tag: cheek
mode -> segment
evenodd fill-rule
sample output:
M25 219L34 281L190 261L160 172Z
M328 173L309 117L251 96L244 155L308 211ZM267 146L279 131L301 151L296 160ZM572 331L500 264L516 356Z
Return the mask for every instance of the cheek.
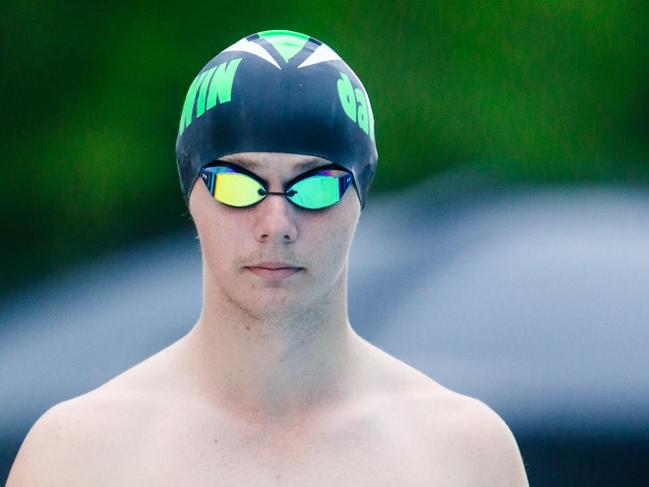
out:
M353 228L342 224L327 224L323 221L322 225L315 224L309 227L310 237L306 232L301 236L304 242L303 252L307 252L311 254L307 258L324 273L335 273L339 272L341 266L345 263L353 235Z
M200 244L203 254L210 266L222 267L236 259L237 257L236 251L239 245L237 238L241 233L241 229L234 226L232 219L228 219L220 218L216 211L203 216L202 221L197 225L198 229Z

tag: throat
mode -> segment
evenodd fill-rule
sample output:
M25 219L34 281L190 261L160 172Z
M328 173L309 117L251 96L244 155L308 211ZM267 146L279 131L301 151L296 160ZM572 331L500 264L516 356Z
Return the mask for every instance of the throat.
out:
M206 399L210 405L226 410L245 421L250 423L291 421L316 413L324 405L341 401L355 390L360 366L360 355L357 348L357 337L349 325L333 334L320 333L288 341L277 336L270 336L263 340L230 340L199 328L198 324L189 334L185 349L186 373L197 393Z

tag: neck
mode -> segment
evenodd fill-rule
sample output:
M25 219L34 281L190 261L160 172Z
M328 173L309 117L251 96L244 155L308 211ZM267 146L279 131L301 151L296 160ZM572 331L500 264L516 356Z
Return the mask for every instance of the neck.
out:
M204 284L204 303L200 318L188 336L187 371L202 395L206 394L209 401L252 422L292 417L317 410L319 405L342 399L353 390L353 376L359 370L358 353L360 338L352 329L347 316L347 277L345 268L336 284L326 293L310 301L294 305L252 307L254 295L245 303L236 302L229 296L206 274Z

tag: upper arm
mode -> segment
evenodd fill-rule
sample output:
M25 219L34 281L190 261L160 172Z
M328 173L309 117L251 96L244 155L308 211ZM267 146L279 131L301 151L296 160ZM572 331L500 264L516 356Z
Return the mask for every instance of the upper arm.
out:
M46 411L32 426L22 443L9 474L6 487L36 487L45 486L52 487L68 485L67 476L70 466L74 464L72 446L74 442L72 432L75 419L72 409L67 401L58 404Z

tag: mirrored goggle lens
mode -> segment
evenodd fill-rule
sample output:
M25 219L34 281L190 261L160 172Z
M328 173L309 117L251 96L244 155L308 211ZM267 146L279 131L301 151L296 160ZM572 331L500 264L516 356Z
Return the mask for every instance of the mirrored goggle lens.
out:
M288 198L298 206L309 209L319 209L334 205L341 199L348 185L347 179L351 180L351 176L344 174L338 175L315 175L299 181L292 186L289 191L290 196Z
M260 190L263 190L263 186L258 182L248 176L237 173L222 173L215 176L214 198L219 201L225 204L236 207L243 207L251 205L261 201L264 197Z
M264 198L263 187L258 181L246 175L237 172L231 168L222 166L212 166L202 169L201 177L207 186L209 191L217 201L230 206L237 207L244 207L252 205L260 201Z

